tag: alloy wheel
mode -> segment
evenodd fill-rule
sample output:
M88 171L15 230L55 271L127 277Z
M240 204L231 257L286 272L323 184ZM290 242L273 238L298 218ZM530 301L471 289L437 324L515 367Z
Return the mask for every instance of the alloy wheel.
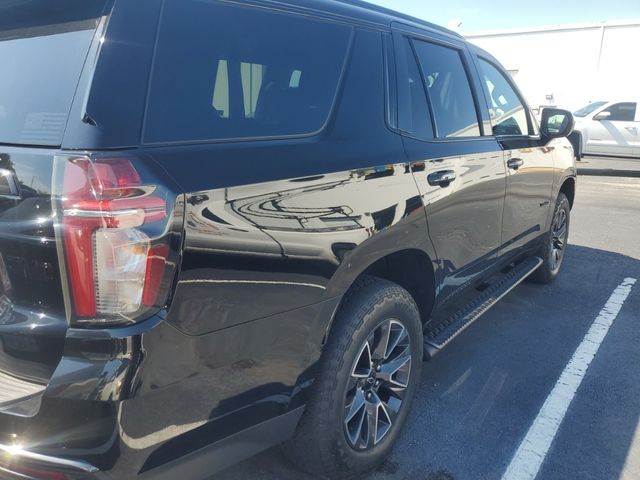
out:
M388 319L378 325L360 348L357 358L352 367L344 405L344 428L346 437L351 447L361 451L372 448L380 443L389 433L402 407L411 372L411 341L407 329L396 319Z
M552 270L556 270L561 265L564 255L568 234L567 215L564 208L559 208L555 215L552 227L551 244L551 264Z

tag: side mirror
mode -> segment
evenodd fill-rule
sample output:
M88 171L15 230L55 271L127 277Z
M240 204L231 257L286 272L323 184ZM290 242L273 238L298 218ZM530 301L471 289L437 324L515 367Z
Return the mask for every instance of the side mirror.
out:
M554 108L546 108L542 110L541 121L541 135L548 140L558 138L567 137L574 129L575 122L573 116L570 111Z
M604 121L609 119L611 115L611 112L609 111L603 111L593 117L593 120L600 121Z

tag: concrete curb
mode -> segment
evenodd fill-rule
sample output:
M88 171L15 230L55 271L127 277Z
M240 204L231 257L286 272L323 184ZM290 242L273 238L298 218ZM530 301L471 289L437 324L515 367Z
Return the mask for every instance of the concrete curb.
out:
M578 175L591 176L600 176L623 177L627 177L640 178L640 170L628 170L608 169L586 168L578 168Z

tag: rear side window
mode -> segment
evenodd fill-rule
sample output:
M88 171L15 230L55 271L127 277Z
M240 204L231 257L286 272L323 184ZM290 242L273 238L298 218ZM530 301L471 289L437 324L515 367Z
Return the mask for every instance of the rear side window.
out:
M479 59L480 71L482 78L490 116L493 127L493 134L497 136L512 136L529 135L529 130L526 109L515 91L502 72L501 72L492 64L482 59Z
M106 0L32 0L27 2L3 2L0 6L0 143L52 146L61 145L64 130L83 65Z
M610 112L610 116L606 120L613 121L625 121L630 122L634 121L636 112L636 103L627 102L623 103L614 104L603 111L606 112Z
M352 27L285 13L278 13L252 7L231 5L211 0L167 0L161 22L145 122L144 139L146 143L193 141L301 135L319 131L326 122L335 98L352 32Z
M458 50L422 41L414 41L415 50L423 73L434 118L438 138L459 137L471 137L480 136L480 130L477 113L468 77L462 61L461 54Z

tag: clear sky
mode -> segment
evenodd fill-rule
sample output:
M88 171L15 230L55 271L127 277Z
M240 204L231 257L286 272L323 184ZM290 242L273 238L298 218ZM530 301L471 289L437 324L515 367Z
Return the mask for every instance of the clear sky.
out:
M533 1L513 0L367 0L373 3L406 13L447 27L453 20L462 21L460 32L473 32L489 30L602 21L609 20L640 19L640 0L539 0Z

